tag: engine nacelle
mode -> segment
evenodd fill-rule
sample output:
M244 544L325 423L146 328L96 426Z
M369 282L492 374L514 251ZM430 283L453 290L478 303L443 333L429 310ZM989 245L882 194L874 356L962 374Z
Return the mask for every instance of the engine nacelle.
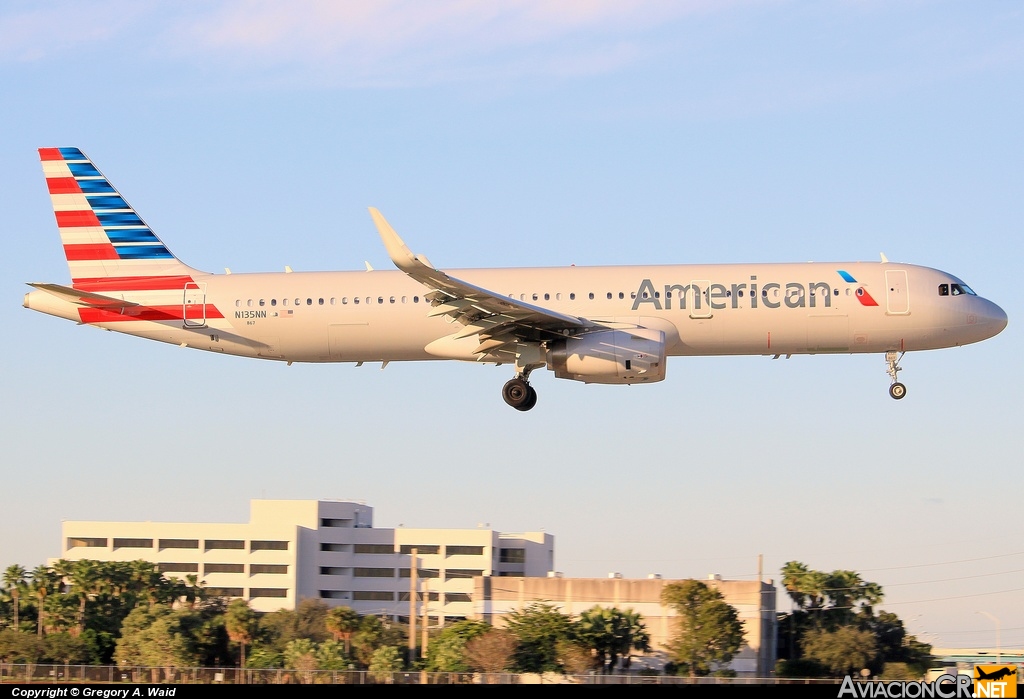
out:
M611 330L594 332L560 341L550 347L547 358L548 366L558 378L601 384L627 384L656 382L665 379L666 363L665 336L663 331L638 328L629 330Z

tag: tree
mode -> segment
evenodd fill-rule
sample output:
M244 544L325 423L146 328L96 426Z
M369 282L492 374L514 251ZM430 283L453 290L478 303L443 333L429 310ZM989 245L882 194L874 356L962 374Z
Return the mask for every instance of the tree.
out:
M863 668L867 668L875 660L878 650L875 637L871 632L858 629L851 626L845 626L833 631L818 629L812 629L804 635L802 646L805 657L815 660L831 671L835 677L854 674Z
M353 634L359 628L360 620L359 614L349 607L344 605L334 607L326 614L325 625L328 631L333 635L335 640L344 642L344 649L347 656L350 651L350 642Z
M88 641L89 637L85 634L74 636L67 632L49 633L43 640L44 655L51 660L65 664L86 662L93 653Z
M668 646L670 652L679 670L693 676L704 676L709 674L717 667L727 665L739 650L743 642L743 623L739 620L735 609L725 602L720 592L700 581L688 580L666 585L662 593L662 603L674 609L678 615L679 625L678 633Z
M465 643L463 656L467 665L472 669L487 673L496 673L503 672L509 667L518 645L516 637L508 631L503 629L490 628L482 633L474 636Z
M58 591L59 587L59 580L53 570L47 566L43 565L37 567L32 571L30 588L37 600L37 635L42 638L44 631L45 605L48 596Z
M594 651L598 663L602 671L613 672L620 656L628 657L632 650L644 651L648 650L650 637L645 628L640 615L630 609L623 611L616 608L604 608L598 605L583 612L576 624L576 636L579 641Z
M13 629L19 630L20 595L25 585L25 580L26 572L25 568L14 563L6 568L3 575L3 582L7 592L12 599L13 617Z
M284 652L284 664L287 669L299 671L299 678L301 683L308 684L312 682L313 672L319 667L316 655L316 644L308 638L299 638L288 642Z
M239 667L245 667L245 647L252 642L257 626L256 615L244 599L234 599L228 606L225 616L225 625L228 636L232 642L238 644L240 648L240 654Z
M468 643L474 639L487 633L491 628L489 624L481 621L463 620L447 626L431 642L428 647L426 669L430 671L441 672L466 672L471 669L465 654Z
M519 672L558 672L564 670L558 659L557 645L561 641L571 641L575 640L572 620L569 616L560 612L556 606L542 602L534 602L525 608L515 610L507 615L506 624L507 630L516 637L518 644L515 656L515 670Z
M393 673L402 670L402 659L398 648L391 646L382 646L373 651L368 668L371 675L376 682L391 682Z

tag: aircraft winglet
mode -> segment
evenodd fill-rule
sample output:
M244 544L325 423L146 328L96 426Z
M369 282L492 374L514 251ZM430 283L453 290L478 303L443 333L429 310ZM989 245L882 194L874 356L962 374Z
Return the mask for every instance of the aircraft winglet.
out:
M424 265L432 270L435 268L424 255L415 255L411 251L383 216L376 208L370 207L369 211L378 230L380 236L394 264L401 270L407 273L415 271L420 265Z

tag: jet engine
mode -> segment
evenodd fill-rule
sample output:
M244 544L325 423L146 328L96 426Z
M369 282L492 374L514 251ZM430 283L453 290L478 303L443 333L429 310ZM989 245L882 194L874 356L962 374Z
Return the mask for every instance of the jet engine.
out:
M666 361L665 334L661 331L643 328L626 330L611 330L599 331L559 341L549 346L547 361L548 366L558 378L601 384L627 384L656 382L665 379Z

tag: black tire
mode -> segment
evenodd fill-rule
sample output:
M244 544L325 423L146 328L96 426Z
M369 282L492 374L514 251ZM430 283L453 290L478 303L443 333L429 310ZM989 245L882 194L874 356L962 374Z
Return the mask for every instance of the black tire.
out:
M524 405L528 402L531 389L527 382L518 378L514 378L506 383L502 390L502 396L505 402L510 406L517 409L522 410Z
M890 385L889 392L890 396L894 399L899 400L905 397L906 393L906 388L904 384L897 382Z
M529 395L527 399L518 409L522 411L527 411L532 409L536 405L538 397L536 390L531 386L528 385Z

